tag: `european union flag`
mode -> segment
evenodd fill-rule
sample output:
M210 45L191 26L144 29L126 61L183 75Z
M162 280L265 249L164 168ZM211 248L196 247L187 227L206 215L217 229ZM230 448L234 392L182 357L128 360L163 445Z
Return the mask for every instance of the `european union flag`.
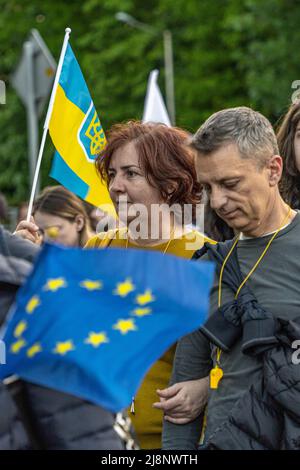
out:
M38 258L32 273L18 294L16 309L8 323L4 337L7 351L6 365L0 365L0 379L15 374L28 381L79 396L116 412L129 405L149 367L180 337L200 327L206 318L209 302L209 293L212 283L214 267L211 262L192 262L154 251L112 249L106 250L93 249L63 248L55 245L45 244Z
M96 206L105 205L108 212L113 206L106 185L101 181L96 172L95 161L97 154L106 146L106 138L100 121L81 70L70 44L68 44L66 50L55 96L53 108L49 125L49 131L56 150L53 161L50 175L71 191L83 199Z

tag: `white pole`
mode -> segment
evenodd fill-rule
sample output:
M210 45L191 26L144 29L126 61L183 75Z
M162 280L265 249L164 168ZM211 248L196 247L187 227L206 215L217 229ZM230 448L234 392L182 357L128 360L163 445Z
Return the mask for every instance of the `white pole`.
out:
M70 28L65 28L65 35L63 44L58 65L51 95L48 107L48 109L43 129L43 133L37 162L32 186L30 198L27 215L27 222L29 222L31 216L34 198L36 190L40 168L44 149L49 124L51 116L58 84L62 68L71 30Z

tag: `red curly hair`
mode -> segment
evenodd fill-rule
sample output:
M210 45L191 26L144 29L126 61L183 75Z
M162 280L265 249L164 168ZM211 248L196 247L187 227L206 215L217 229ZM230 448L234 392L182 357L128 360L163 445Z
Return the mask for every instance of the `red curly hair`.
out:
M195 166L195 154L194 150L188 147L187 142L189 137L189 133L179 128L173 127L169 127L163 124L149 123L144 123L137 121L130 121L126 123L113 125L108 135L108 142L106 148L96 157L96 169L102 180L106 181L107 186L109 186L109 179L108 170L110 166L111 159L115 151L132 141L139 156L140 164L145 172L145 176L149 184L159 190L162 197L169 205L178 204L182 205L187 204L197 205L201 200L202 190L201 185L197 182L197 178ZM173 188L170 194L169 188Z

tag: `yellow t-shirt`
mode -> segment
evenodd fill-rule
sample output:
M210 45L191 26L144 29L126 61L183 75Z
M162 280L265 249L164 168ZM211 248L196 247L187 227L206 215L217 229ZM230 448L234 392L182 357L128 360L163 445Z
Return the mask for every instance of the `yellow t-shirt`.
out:
M140 447L144 449L157 449L161 448L162 419L162 412L152 407L152 404L159 400L155 390L165 388L168 386L172 370L173 361L176 345L173 345L149 370L144 379L142 384L137 393L135 399L135 415L129 412L137 437ZM147 247L128 242L128 248L141 248L164 252L185 258L190 259L196 250L200 249L206 241L215 244L215 242L197 231L193 230L179 238L175 238L168 244L168 242ZM118 230L111 230L107 232L99 234L89 240L86 246L88 248L115 247L126 248L127 242L126 238L127 228Z

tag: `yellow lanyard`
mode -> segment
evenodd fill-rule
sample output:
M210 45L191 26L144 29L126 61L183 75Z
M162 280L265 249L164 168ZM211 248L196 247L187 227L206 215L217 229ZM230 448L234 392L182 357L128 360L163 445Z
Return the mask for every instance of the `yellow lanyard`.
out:
M287 222L290 216L292 208L290 206L288 212L280 226L276 231L271 238L260 256L252 268L246 276L238 288L235 297L236 300L242 288L258 266L267 252L271 244L279 232L284 226ZM222 368L220 367L221 349L217 347L216 363L215 367L211 370L210 375L210 389L217 389L220 381L224 374ZM223 273L227 262L238 242L239 235L235 240L223 263L221 268L220 273L218 288L218 307L220 308L221 304L222 284Z

